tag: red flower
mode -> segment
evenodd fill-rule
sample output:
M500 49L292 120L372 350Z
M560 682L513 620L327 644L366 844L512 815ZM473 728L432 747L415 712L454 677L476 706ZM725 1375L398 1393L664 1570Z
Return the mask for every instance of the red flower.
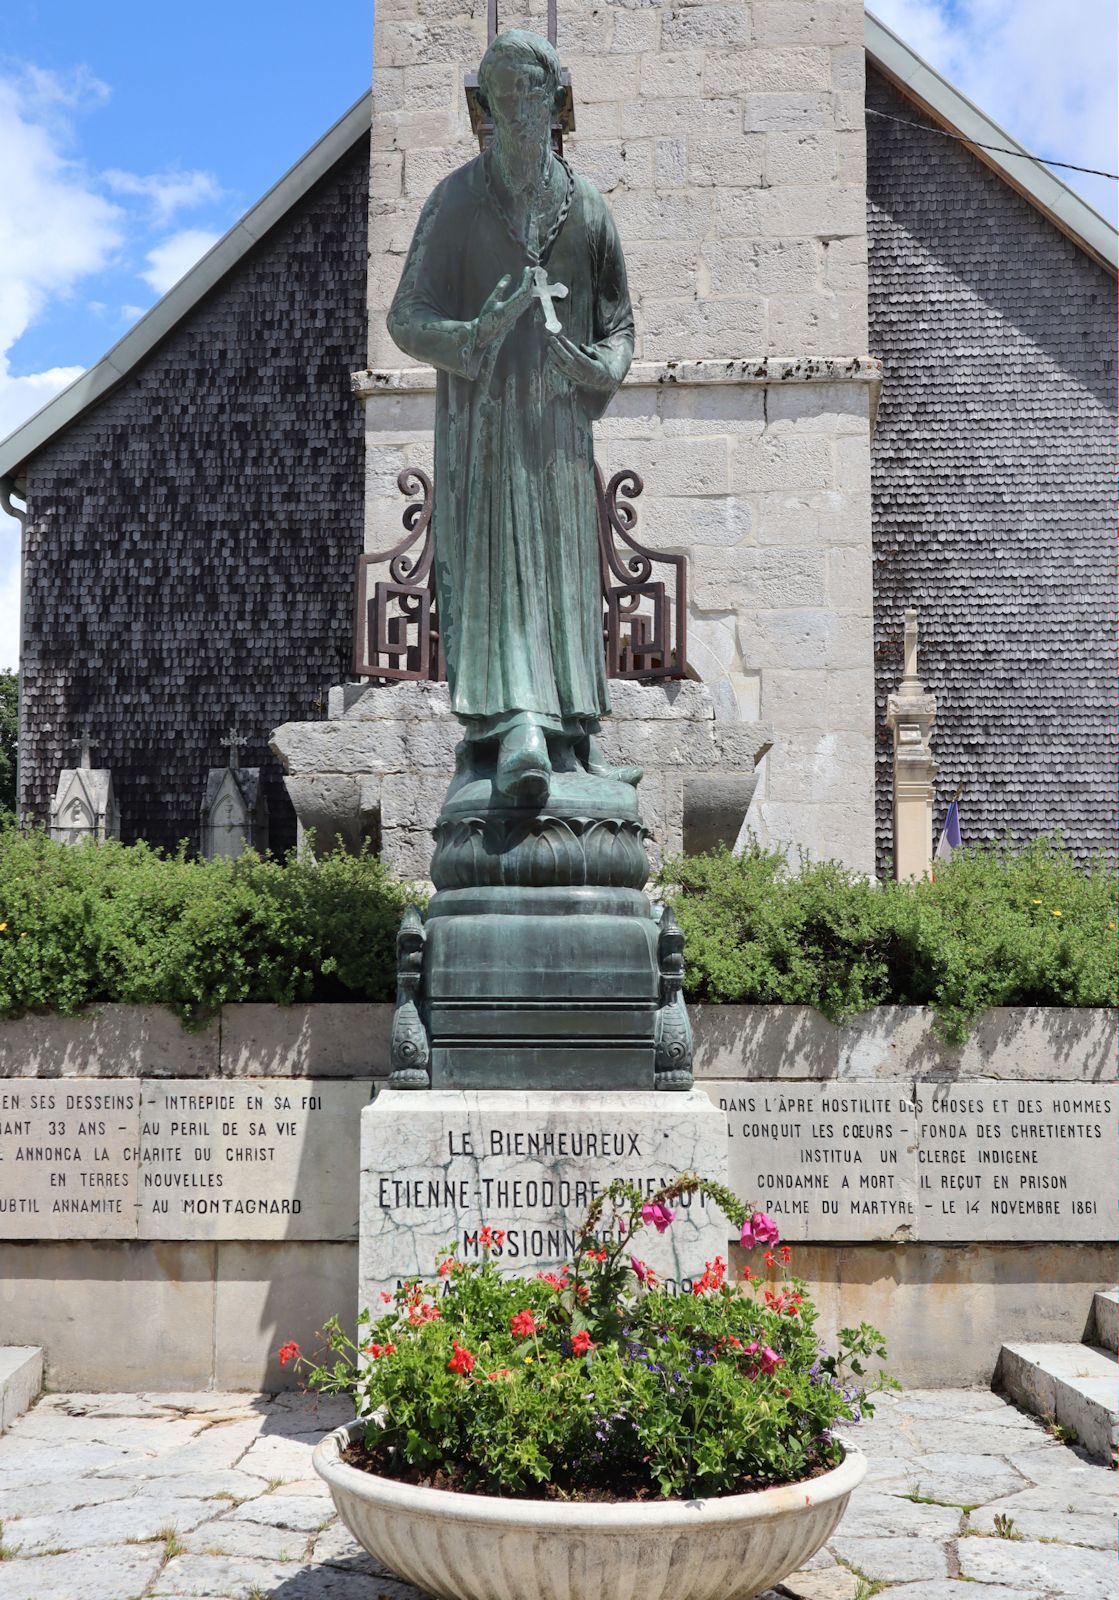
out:
M538 1332L533 1313L530 1308L514 1315L511 1320L511 1331L517 1338L527 1338Z
M391 1294L385 1291L380 1291L380 1297L385 1304L390 1304L393 1298Z
M764 1262L766 1267L771 1270L776 1269L777 1261L772 1251L767 1250L764 1255Z
M698 1296L708 1291L720 1289L724 1284L726 1276L726 1265L721 1255L716 1255L714 1262L705 1262L705 1272L693 1285L693 1294Z
M587 1354L596 1347L595 1343L591 1340L589 1334L583 1330L575 1334L572 1340L572 1354L576 1356L582 1356Z
M452 1358L447 1364L449 1371L466 1376L472 1372L475 1364L475 1357L454 1339L453 1344L454 1348Z
M281 1367L285 1366L291 1361L299 1360L301 1354L299 1344L293 1340L281 1346L278 1352L278 1357Z
M788 1245L782 1245L780 1249L780 1256L782 1263L787 1264L791 1261L792 1252Z
M390 1355L395 1353L395 1347L392 1343L380 1344L375 1342L367 1347L367 1353L370 1353L375 1359L379 1359L383 1356Z

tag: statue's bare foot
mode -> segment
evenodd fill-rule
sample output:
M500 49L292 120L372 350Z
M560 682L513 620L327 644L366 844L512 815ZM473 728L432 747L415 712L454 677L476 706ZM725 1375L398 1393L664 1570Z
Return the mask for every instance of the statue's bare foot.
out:
M537 805L543 804L548 798L551 767L545 736L539 728L529 723L514 728L501 739L495 779L496 788L522 802Z
M640 782L644 774L642 768L637 766L611 767L607 761L597 738L592 735L587 735L579 747L579 756L587 772L592 776L607 778L634 786Z

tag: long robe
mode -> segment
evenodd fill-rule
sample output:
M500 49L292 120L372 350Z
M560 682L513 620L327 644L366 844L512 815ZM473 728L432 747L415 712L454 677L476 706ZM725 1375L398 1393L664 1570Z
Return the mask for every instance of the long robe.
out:
M577 175L569 215L544 262L550 280L562 282L570 292L555 307L566 337L600 357L613 383L607 391L578 388L545 366L549 335L538 303L527 309L497 348L485 351L474 377L470 325L503 274L516 284L528 263L492 206L480 156L440 182L421 214L388 320L390 334L403 351L437 368L433 534L436 595L453 708L474 738L497 735L521 712L551 731L571 733L610 710L604 660L592 429L631 364L634 329L623 256L613 220L598 190Z

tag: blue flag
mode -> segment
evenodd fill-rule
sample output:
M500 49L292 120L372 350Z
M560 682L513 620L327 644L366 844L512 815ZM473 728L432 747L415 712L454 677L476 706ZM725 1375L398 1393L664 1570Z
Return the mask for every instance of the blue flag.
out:
M950 860L955 850L961 847L961 839L958 804L957 800L953 799L948 810L944 826L935 854L938 860Z

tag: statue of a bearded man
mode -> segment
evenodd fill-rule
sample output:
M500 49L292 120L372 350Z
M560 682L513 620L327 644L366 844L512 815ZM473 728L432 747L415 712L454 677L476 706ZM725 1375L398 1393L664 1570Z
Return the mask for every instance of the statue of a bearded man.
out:
M433 535L437 601L453 710L464 725L467 768L495 754L494 785L515 802L539 806L547 799L553 766L637 783L639 769L608 769L597 742L598 718L610 711L604 656L592 427L621 383L632 359L634 328L621 245L603 197L553 152L550 127L562 94L559 59L548 41L524 30L499 33L479 66L478 94L495 130L488 150L441 181L423 208L387 322L399 348L437 369Z

